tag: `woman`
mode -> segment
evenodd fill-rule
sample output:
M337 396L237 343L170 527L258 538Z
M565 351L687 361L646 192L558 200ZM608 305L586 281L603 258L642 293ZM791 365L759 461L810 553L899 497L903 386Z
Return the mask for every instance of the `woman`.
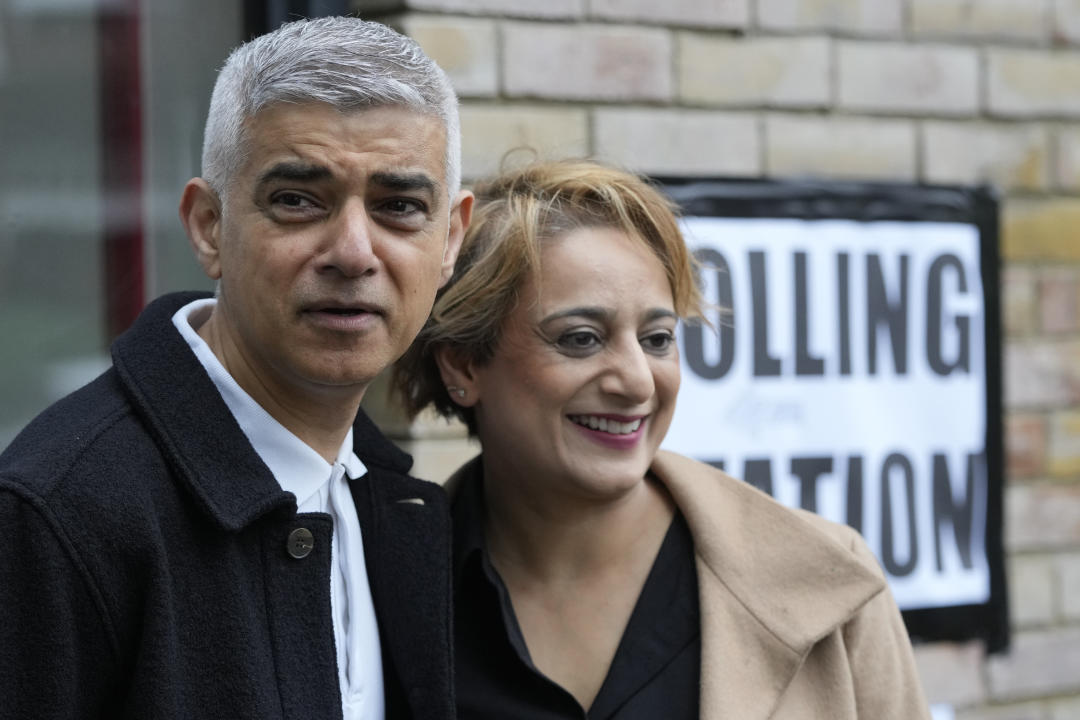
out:
M571 161L528 166L477 186L475 214L451 281L441 292L428 325L398 367L397 383L412 414L428 406L463 420L481 442L483 454L460 469L447 485L454 497L457 699L461 718L720 718L738 720L805 718L928 718L902 622L875 561L854 531L779 505L767 496L703 464L659 450L673 414L680 377L675 331L678 319L703 316L688 252L669 203L641 178L592 163Z

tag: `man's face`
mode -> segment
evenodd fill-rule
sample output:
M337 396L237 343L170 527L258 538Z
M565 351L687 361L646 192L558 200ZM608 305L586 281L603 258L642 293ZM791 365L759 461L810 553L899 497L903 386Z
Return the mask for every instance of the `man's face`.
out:
M404 108L390 107L343 113L322 104L280 105L262 111L247 125L246 162L230 182L217 221L207 224L215 248L207 254L195 243L206 272L220 283L213 347L242 388L276 395L362 388L403 353L423 325L438 289L450 275L470 202L450 204L445 183L445 132L439 120Z

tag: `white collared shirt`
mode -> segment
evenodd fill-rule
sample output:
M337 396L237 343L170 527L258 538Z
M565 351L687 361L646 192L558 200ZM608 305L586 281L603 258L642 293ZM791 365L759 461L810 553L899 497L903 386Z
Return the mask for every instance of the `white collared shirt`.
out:
M217 300L205 299L187 304L174 314L173 322L205 369L247 438L282 488L296 496L299 513L318 512L328 513L333 519L332 553L330 583L332 613L344 720L381 720L386 716L380 641L366 568L360 526L348 482L365 474L367 469L353 451L353 433L350 429L332 465L275 419L240 387L196 331L209 316Z

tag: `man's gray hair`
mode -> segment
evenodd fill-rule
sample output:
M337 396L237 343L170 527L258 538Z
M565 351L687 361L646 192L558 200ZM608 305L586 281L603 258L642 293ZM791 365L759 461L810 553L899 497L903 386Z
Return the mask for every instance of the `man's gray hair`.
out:
M222 198L233 175L239 170L245 155L245 122L271 104L320 102L344 111L401 105L441 120L446 132L445 180L450 198L454 199L460 186L460 128L457 99L447 75L412 40L381 24L352 17L328 17L291 22L241 45L231 53L216 80L205 130L202 160L202 176Z

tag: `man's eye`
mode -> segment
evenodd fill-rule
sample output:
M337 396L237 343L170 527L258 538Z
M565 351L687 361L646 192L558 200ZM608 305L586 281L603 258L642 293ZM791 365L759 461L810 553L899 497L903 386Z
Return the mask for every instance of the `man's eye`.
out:
M289 209L306 209L315 207L315 203L311 199L304 195L293 192L281 192L274 195L271 199L272 203L277 206Z
M396 198L387 201L382 204L382 208L389 213L395 215L407 215L416 212L426 212L425 206L417 200L402 198Z

